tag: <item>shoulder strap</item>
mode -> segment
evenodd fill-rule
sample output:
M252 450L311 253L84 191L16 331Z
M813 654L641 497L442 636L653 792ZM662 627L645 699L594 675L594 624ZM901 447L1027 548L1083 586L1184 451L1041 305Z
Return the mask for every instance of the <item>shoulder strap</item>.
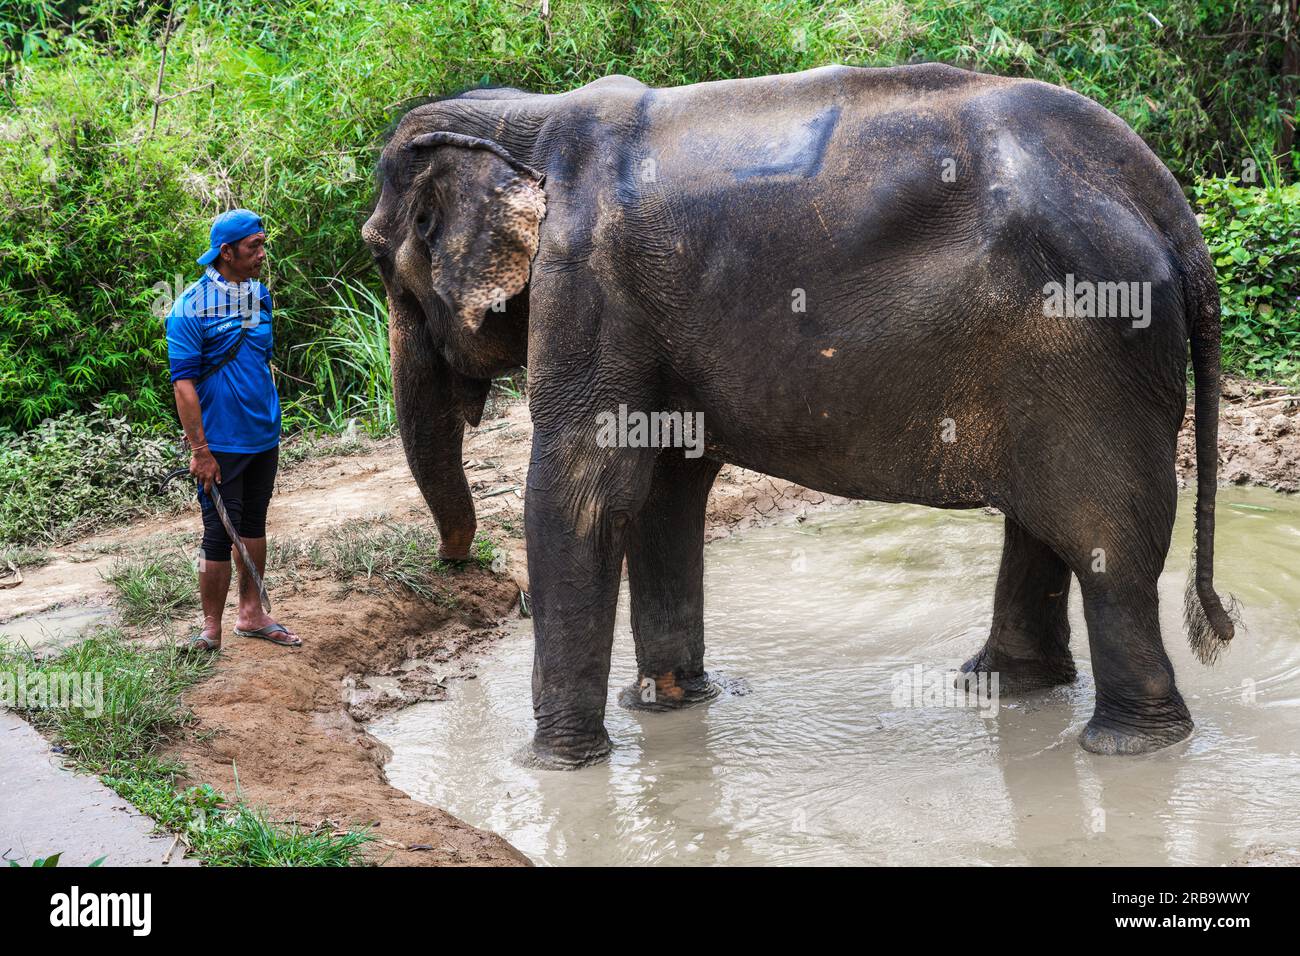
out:
M205 380L233 360L242 346L248 334L248 327L242 327L239 336L235 342L221 357L216 363L201 373L195 380L195 385Z

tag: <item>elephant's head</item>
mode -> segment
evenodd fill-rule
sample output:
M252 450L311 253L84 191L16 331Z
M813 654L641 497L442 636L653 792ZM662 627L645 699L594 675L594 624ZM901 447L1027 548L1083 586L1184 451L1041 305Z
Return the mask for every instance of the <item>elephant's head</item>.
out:
M439 526L441 557L456 559L468 557L476 526L473 504L462 466L463 425L478 425L493 377L527 360L527 284L545 210L544 176L516 159L493 141L447 132L400 128L380 158L380 201L361 231L376 260L388 295L390 352L396 409L406 457L417 483ZM416 126L417 118L410 115L401 127Z

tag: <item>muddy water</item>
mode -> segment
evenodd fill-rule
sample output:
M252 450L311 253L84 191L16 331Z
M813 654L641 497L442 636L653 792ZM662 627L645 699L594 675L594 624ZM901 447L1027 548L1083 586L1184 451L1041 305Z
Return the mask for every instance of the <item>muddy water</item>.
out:
M1073 647L1081 675L1076 685L1019 697L1001 695L997 709L925 695L933 680L981 646L988 628L1001 539L1001 518L981 512L943 512L908 506L865 504L795 526L758 530L709 546L706 563L708 664L712 672L746 685L705 707L669 714L632 713L615 706L612 695L636 674L624 595L617 629L607 723L615 748L611 762L572 773L523 769L511 757L532 733L530 704L531 634L525 621L480 662L478 680L453 682L448 701L411 707L371 728L395 753L387 771L393 784L480 827L498 832L540 864L881 863L934 864L1219 864L1278 852L1291 861L1300 842L1300 501L1257 489L1225 489L1219 499L1217 584L1245 602L1248 628L1213 670L1195 663L1180 629L1181 595L1191 537L1191 499L1182 497L1174 550L1160 588L1165 639L1198 729L1189 741L1142 758L1106 758L1085 753L1075 739L1092 712L1093 686L1076 584L1072 596Z
M89 631L96 627L110 625L114 619L111 607L95 605L71 605L33 614L16 617L0 624L0 641L41 653L52 653L79 640Z

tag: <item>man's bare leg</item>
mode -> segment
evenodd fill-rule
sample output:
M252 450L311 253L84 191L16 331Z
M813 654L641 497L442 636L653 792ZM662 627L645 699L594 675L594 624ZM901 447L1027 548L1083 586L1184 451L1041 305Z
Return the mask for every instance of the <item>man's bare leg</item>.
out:
M229 561L221 562L205 558L198 574L201 603L204 619L202 636L206 638L215 646L220 646L222 635L221 623L232 575L231 565Z
M239 608L236 625L240 630L257 630L278 622L264 612L261 604L260 593L255 583L244 567L241 557L238 562L240 566L239 577ZM266 537L243 539L244 544L260 576L265 580L265 569L267 545ZM278 638L291 639L295 636L291 631L288 635L277 635Z

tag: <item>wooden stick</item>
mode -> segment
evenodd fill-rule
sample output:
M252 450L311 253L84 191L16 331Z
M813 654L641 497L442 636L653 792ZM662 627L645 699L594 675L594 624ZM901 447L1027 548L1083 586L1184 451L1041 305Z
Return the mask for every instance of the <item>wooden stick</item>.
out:
M164 78L168 46L172 30L174 11L174 6L168 13L162 44L161 58L157 78L150 131L150 137L156 129L159 112L159 107L162 101L161 92Z
M215 88L215 81L209 81L197 86L161 97L155 99L155 107L161 103L165 103L182 96L192 93Z
M1243 408L1253 408L1293 401L1300 401L1300 395L1286 395L1268 399L1244 405Z
M180 835L177 834L166 852L160 861L162 865L168 865L170 862L171 856L180 840Z

